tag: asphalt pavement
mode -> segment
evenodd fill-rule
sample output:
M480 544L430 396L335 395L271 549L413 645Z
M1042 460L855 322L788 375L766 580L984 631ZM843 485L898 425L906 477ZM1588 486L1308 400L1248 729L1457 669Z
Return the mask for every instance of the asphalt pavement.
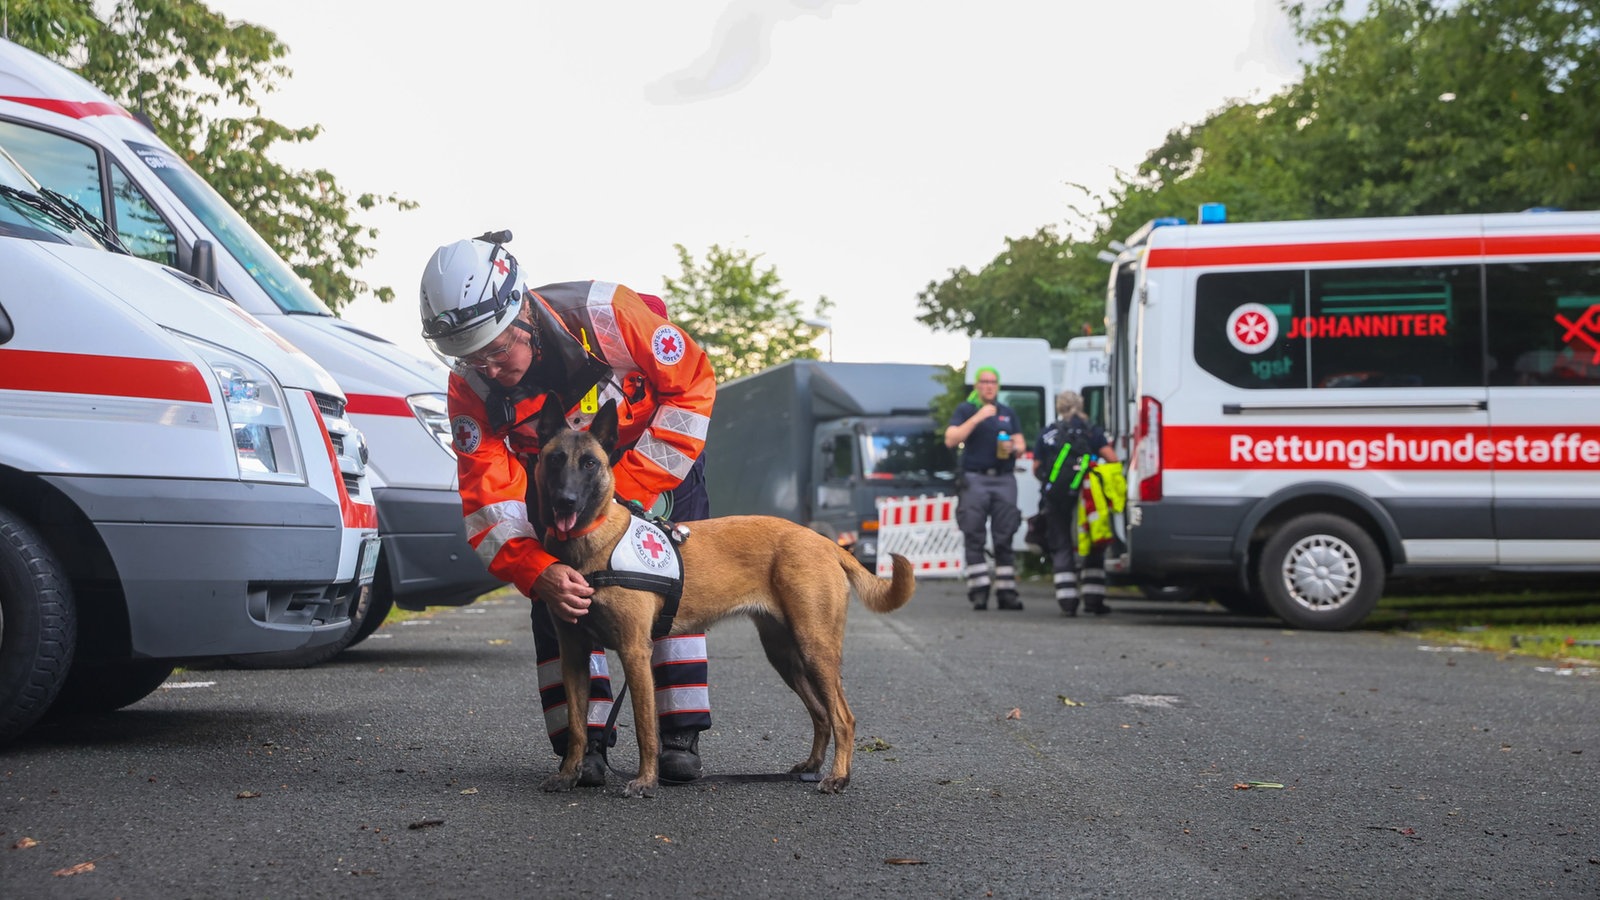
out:
M538 786L557 767L539 723L527 600L503 594L385 628L329 664L303 671L181 670L159 692L120 713L45 724L0 752L0 897L955 897L1600 897L1600 677L1593 669L1434 647L1387 633L1308 633L1206 607L1117 598L1108 618L1062 618L1041 581L1024 586L1025 611L970 610L958 583L925 580L907 608L882 617L851 603L844 680L859 727L853 780L845 793L825 796L801 781L665 786L653 800L622 798L610 787L546 795ZM811 728L801 706L770 669L748 622L728 621L710 634L714 726L700 744L711 774L781 773L806 754ZM630 714L613 762L634 768Z

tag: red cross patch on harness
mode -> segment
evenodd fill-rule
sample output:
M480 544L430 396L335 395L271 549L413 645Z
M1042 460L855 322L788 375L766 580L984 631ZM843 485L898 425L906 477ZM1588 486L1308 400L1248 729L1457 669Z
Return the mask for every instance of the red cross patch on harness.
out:
M669 543L662 537L662 533L646 521L634 519L629 537L635 555L648 569L657 570L665 568L672 562L674 553Z

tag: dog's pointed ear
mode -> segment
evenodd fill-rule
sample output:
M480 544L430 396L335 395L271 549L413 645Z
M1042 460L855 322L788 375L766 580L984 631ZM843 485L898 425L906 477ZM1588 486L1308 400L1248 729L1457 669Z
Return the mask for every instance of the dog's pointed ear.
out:
M588 429L589 433L600 443L614 464L616 460L616 447L618 436L618 421L616 401L612 399L606 402L595 416Z
M545 394L536 418L535 431L538 442L541 447L567 427L565 419L565 411L559 398L554 392Z

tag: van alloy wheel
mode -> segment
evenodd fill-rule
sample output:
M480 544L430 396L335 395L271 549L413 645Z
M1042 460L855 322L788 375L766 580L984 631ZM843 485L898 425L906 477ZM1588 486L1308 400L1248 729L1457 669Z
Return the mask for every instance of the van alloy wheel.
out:
M1371 535L1351 521L1333 514L1317 513L1296 517L1279 528L1263 545L1257 564L1257 578L1271 611L1292 626L1320 630L1335 630L1353 627L1365 618L1375 606L1385 579L1383 560Z

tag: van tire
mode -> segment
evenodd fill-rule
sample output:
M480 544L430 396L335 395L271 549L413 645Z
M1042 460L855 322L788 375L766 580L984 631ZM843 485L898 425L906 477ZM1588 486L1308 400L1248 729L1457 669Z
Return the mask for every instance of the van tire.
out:
M1372 612L1381 594L1385 579L1383 560L1370 534L1350 521L1334 514L1316 513L1295 517L1276 531L1264 544L1258 561L1257 581L1271 611L1293 627L1317 630L1342 630L1356 626Z
M386 576L380 567L379 581L375 582L371 601L369 606L346 649L360 643L376 631L384 622L394 607L392 591L387 588ZM379 582L384 582L381 590Z
M57 697L70 669L76 645L76 609L69 583L51 551L31 526L10 511L0 507L0 745L14 739L42 717Z
M157 690L173 672L176 664L170 660L142 659L125 659L86 664L80 659L73 667L59 695L49 710L48 718L55 719L64 716L109 713L133 704Z

